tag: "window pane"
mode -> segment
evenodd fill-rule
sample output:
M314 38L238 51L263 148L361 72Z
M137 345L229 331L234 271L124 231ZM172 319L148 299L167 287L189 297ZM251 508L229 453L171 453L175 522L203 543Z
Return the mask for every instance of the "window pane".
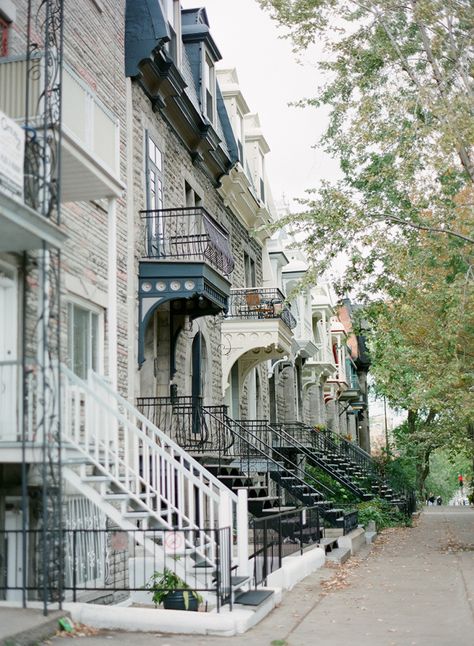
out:
M162 171L162 155L161 151L157 148L155 146L155 163L159 171Z
M90 329L91 339L91 368L97 373L98 367L98 314L91 313L90 319L90 323L91 331Z
M72 368L74 373L82 379L86 378L88 366L89 332L89 315L88 311L77 306L73 306L73 324L72 328L73 338L73 363Z

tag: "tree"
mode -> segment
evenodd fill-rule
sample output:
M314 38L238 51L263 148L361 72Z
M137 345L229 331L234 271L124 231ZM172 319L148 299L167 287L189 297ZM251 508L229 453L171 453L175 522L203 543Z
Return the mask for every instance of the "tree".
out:
M377 387L392 403L409 410L408 421L399 435L399 441L413 444L420 490L429 472L430 455L440 447L472 446L474 371L474 299L473 295L474 193L473 187L474 95L474 13L470 0L288 0L259 0L293 40L296 52L306 49L317 38L325 43L326 59L318 64L327 80L316 96L298 101L299 107L327 105L330 110L329 125L320 145L340 161L342 179L309 189L307 197L299 201L303 211L278 222L289 225L303 240L315 275L326 269L340 253L348 260L340 287L341 294L351 290L366 304L364 315L372 324L369 341Z
M426 230L458 239L471 248L474 242L472 185L474 180L472 144L474 138L472 57L474 38L474 14L471 1L463 0L408 0L404 3L393 0L259 0L285 28L299 51L317 39L323 39L328 58L318 64L328 80L316 96L299 101L300 106L326 104L330 109L329 125L321 143L328 152L340 160L342 179L335 184L326 183L317 190L310 189L308 198L300 200L305 212L289 220L296 229L309 231L307 247L319 268L342 251L349 254L352 262L345 287L352 287L355 278L368 275L376 264L384 265L383 244L385 240L403 240L410 232Z

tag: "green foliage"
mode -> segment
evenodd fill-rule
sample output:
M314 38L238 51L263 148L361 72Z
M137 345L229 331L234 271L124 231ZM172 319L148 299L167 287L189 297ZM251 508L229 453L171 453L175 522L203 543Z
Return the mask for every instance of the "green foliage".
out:
M358 498L322 470L310 465L307 465L305 470L307 475L306 479L308 483L313 485L317 490L319 482L326 487L334 493L328 496L331 501L342 507L355 504L358 500Z
M378 531L388 527L397 526L405 526L411 524L411 519L409 519L396 508L383 499L376 498L372 500L359 503L358 508L358 515L359 523L366 527L369 521L374 521Z
M160 605L170 593L178 590L182 591L185 608L188 611L190 595L196 599L198 603L202 603L203 599L195 590L191 590L189 585L184 581L174 572L170 568L165 568L163 572L154 572L146 586L146 589L150 590L152 594L152 599L155 605Z
M258 0L294 42L295 50L311 57L311 44L322 41L326 53L318 66L325 79L316 96L297 101L297 106L323 106L329 110L329 125L319 145L340 162L342 179L334 183L324 182L299 201L302 212L279 221L277 226L288 225L305 247L314 278L341 256L348 260L345 274L338 287L341 296L349 292L366 307L362 311L377 390L393 405L409 411L409 420L396 439L392 477L403 480L413 464L416 485L421 495L430 470L430 455L443 447L453 452L474 451L474 203L474 113L471 108L474 88L472 44L474 37L474 14L471 3L460 0L422 0L403 2L390 0Z
M464 475L466 484L473 479L472 464L472 458L465 454L451 455L447 450L439 450L432 454L430 461L430 473L425 482L425 488L427 493L431 492L436 496L441 495L443 503L447 504L454 494L459 490L457 478L460 473Z

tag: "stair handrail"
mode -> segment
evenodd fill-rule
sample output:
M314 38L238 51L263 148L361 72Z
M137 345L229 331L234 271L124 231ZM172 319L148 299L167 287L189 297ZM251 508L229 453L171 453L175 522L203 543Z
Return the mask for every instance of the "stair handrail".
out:
M298 449L299 452L307 454L304 445L300 443L288 433L282 429L277 429L276 427L266 420L258 420L263 423L267 433L270 433L278 438L284 437L289 442L291 442L292 448ZM295 466L302 472L310 477L316 484L318 491L330 496L335 496L336 494L332 489L312 475L308 473L298 465ZM246 425L247 420L240 420L238 421L234 420L234 422L239 423L248 433L248 428ZM272 450L277 452L282 455L280 451L272 445ZM288 460L285 455L284 460L289 463L294 465L294 463Z
M232 434L245 444L258 452L268 462L272 463L278 467L277 471L284 471L301 484L307 487L309 491L321 497L322 493L298 475L293 472L272 457L272 453L281 458L282 463L289 463L296 471L304 474L303 470L297 465L290 461L278 451L273 448L266 442L244 427L242 424L225 414L225 423ZM250 442L248 438L249 436L255 440L267 450L264 450L258 446ZM321 515L326 518L325 509L319 508ZM317 507L319 501L313 502ZM328 487L325 488L334 495ZM250 454L248 454L247 459L250 460ZM214 416L210 411L208 415ZM237 426L241 432L236 431Z
M100 385L135 417L150 430L155 437L159 437L161 441L166 443L175 453L184 459L198 471L204 474L206 478L210 482L220 491L228 491L226 486L224 485L211 473L166 434L157 427L124 398L118 392L114 391L110 384L99 375L91 371L92 378ZM233 503L237 504L237 496L231 492L231 499Z
M389 486L399 495L407 497L407 492L402 492L392 485L389 477L384 476L380 471L380 467L373 457L360 447L349 440L327 428L317 432L324 436L324 443L335 450L341 456L346 458L353 459L354 463L361 465L368 471L368 476L383 486ZM301 422L294 422L305 429L309 432L313 432L310 426Z
M94 446L95 455L89 451L87 437L83 448L79 437L75 437L73 432L67 439L79 450L93 460L98 468L109 476L113 482L121 488L125 487L131 498L142 508L164 525L174 529L182 527L199 530L199 540L201 545L210 545L212 551L210 556L196 546L190 544L203 559L214 565L215 546L210 543L205 531L185 514L184 505L180 507L175 504L169 494L176 494L174 479L165 486L165 491L159 490L145 477L150 475L150 457L156 452L158 461L163 459L166 471L181 471L186 482L196 486L209 500L210 523L211 527L218 519L220 496L210 485L226 496L232 509L231 518L235 515L237 507L237 496L230 491L210 473L135 409L104 380L94 373L89 373L90 384L82 380L65 366L61 364L60 368L63 375L70 383L99 404L101 413L105 411L116 420L142 443L142 466L145 476L139 475L139 456L131 456L128 447L128 437L124 440L123 457L120 453L118 439L108 437L101 444L100 449L105 450L106 460L99 460L99 443L95 437ZM122 405L131 416L140 421L150 433L150 437L112 405L101 398L96 391L100 385L110 397ZM168 521L154 510L151 504L152 496L167 506ZM84 436L88 417L98 413L91 408L90 403L86 405L84 428ZM132 483L145 489L145 501L132 489ZM163 469L159 470L158 462L151 468L163 481ZM171 519L173 513L177 514L179 522L177 527L172 524ZM118 475L120 467L125 475L125 485ZM115 464L115 471L109 467L111 457ZM196 472L204 479L197 477ZM184 489L181 493L184 499ZM134 469L131 462L135 462Z
M283 428L283 425L279 425L278 428L270 423L269 426L277 436L283 437L287 442L291 442L293 448L296 448L308 458L313 460L320 464L321 464L321 460L317 458L317 454L306 446L295 438ZM339 480L356 495L361 495L362 491L347 478L343 476L338 476ZM320 482L317 478L310 474L310 477L318 483L318 486L327 486ZM304 429L309 433L312 432L307 429Z

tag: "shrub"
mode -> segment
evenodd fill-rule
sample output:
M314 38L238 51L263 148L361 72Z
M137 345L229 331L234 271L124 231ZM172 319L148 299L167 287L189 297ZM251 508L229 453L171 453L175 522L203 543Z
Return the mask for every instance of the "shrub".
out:
M375 497L373 500L359 503L358 508L358 512L359 523L366 527L369 521L374 521L376 526L377 530L381 530L387 527L400 526L405 526L411 524L411 520L399 511L397 507L391 505L386 501Z

